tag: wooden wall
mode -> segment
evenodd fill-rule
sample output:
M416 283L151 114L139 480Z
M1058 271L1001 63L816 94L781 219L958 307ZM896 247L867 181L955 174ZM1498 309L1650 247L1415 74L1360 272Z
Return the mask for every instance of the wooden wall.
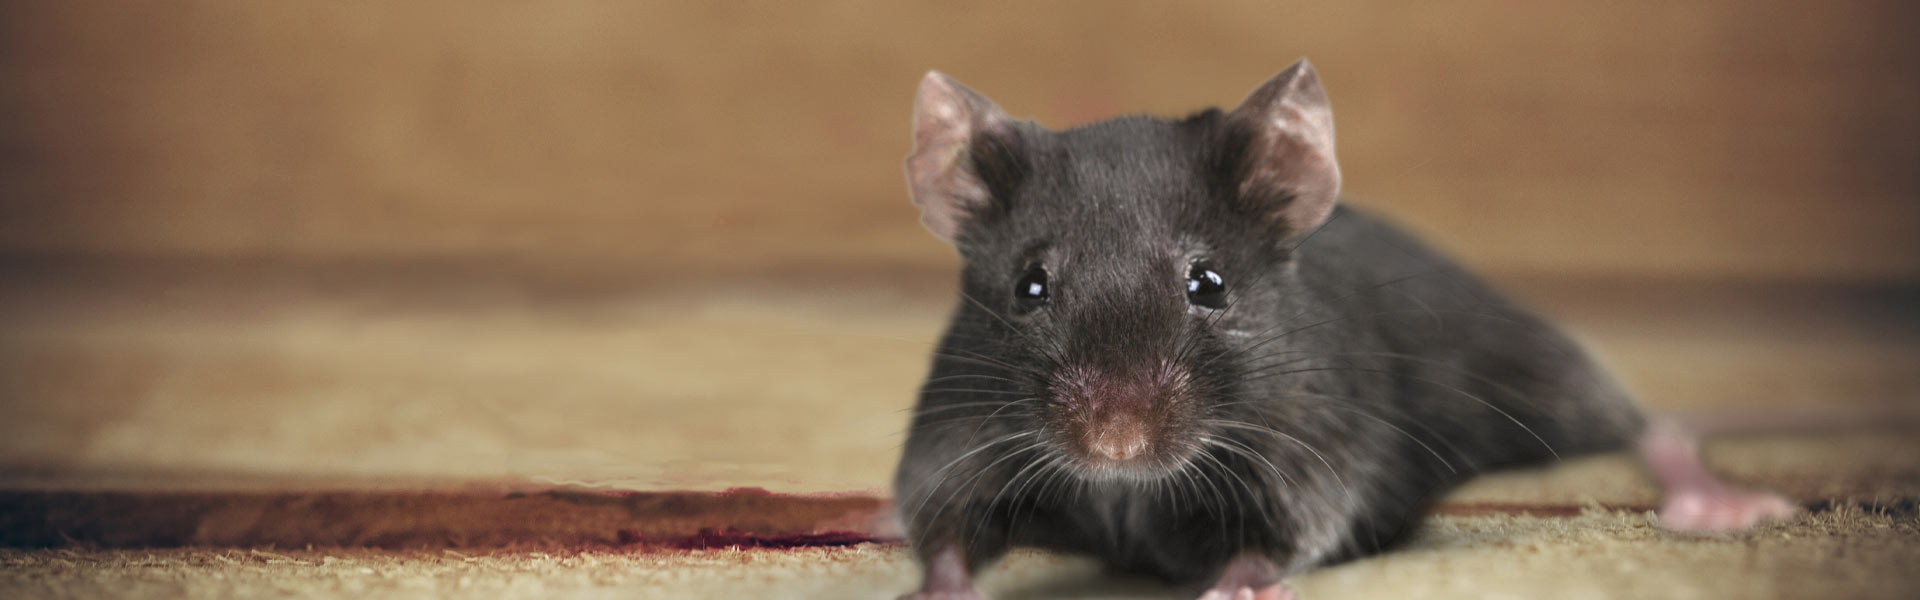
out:
M450 258L750 273L790 267L948 269L952 253L920 230L900 181L912 89L920 73L936 67L990 95L1011 112L1057 128L1131 110L1172 114L1232 102L1300 55L1316 61L1335 101L1350 198L1394 214L1482 266L1512 272L1915 281L1920 268L1920 4L1899 1L1798 3L1753 1L1188 3L516 2L230 2L7 2L0 5L0 252L24 255L255 257L339 260Z

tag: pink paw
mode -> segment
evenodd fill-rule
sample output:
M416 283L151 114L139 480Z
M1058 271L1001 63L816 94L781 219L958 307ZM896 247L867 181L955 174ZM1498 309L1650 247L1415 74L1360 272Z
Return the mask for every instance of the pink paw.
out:
M1280 583L1276 583L1257 589L1245 586L1228 589L1217 588L1209 591L1201 596L1199 600L1296 600L1296 596L1290 588Z
M1674 531L1700 533L1723 533L1743 530L1763 522L1784 519L1795 514L1800 510L1785 498L1776 494L1729 487L1711 490L1692 490L1671 495L1660 510L1658 520L1662 527Z
M964 590L938 590L934 591L924 590L911 593L900 596L897 600L985 600L982 596L972 589Z

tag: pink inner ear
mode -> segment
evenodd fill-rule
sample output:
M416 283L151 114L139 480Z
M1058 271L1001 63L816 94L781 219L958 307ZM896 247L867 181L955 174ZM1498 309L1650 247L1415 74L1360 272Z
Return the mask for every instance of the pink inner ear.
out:
M907 171L911 197L922 210L921 220L924 226L937 237L950 242L955 240L968 212L989 200L984 184L967 169L965 154L970 140L963 135L921 142L907 159Z
M1283 195L1290 199L1283 205L1274 207L1276 218L1290 236L1318 227L1330 214L1337 199L1340 186L1340 173L1331 149L1330 133L1327 146L1321 147L1299 137L1281 132L1262 133L1256 144L1250 166L1240 186L1244 197L1273 197Z
M934 235L951 243L957 238L968 214L990 200L984 183L972 170L968 153L975 135L986 129L1000 126L1006 122L1004 114L989 101L938 72L929 72L922 80L915 101L915 148L906 158L905 166L911 198L922 210L922 223Z
M1302 60L1258 88L1230 115L1235 121L1255 131L1255 141L1249 149L1248 168L1240 187L1243 197L1288 197L1286 204L1273 207L1274 218L1289 237L1318 227L1331 212L1339 192L1341 178L1335 154L1334 127L1330 105L1311 65Z

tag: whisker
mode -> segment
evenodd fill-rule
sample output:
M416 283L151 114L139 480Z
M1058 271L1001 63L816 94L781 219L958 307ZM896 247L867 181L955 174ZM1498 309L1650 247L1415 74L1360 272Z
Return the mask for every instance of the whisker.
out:
M1047 491L1062 479L1060 465L1069 459L1060 453L1050 453L1038 463L1042 465L1029 479L1028 483L1015 489L1014 498L1028 498L1026 522L1022 523L1019 518L1019 505L1015 506L1014 511L1008 515L1008 531L1011 538L1017 522L1023 526L1030 525L1034 514L1040 510L1042 506L1048 504ZM1030 497L1025 495L1027 488L1036 483L1040 484Z
M1418 437L1403 429L1386 419L1365 410L1347 405L1349 397L1315 393L1290 393L1277 396L1274 398L1308 398L1322 400L1325 407L1346 411L1353 414L1371 419L1400 434L1421 447L1438 460L1451 472L1456 474L1460 472L1451 462ZM1249 404L1258 404L1266 401L1256 400L1245 400L1215 405L1209 408L1218 408ZM1459 450L1448 443L1450 449L1459 454ZM1436 434L1436 438L1447 444L1443 437ZM1429 429L1429 433L1434 433Z
M978 374L957 374L927 379L924 383L928 384L941 383L958 379L969 378L978 378L1004 382L1009 383L1020 383L1012 379L990 375Z
M1040 400L1038 397L1029 397L1009 402L977 402L933 408L914 415L914 420L909 426L909 430L919 431L931 429L938 425L979 420L978 425L966 441L970 444L973 438L986 423L997 417L1000 411L1012 406ZM999 407L987 415L966 415L931 421L919 421L920 417L947 411L971 408L981 408L988 406Z
M1210 438L1207 441L1214 445L1243 456L1257 460L1275 475L1281 485L1290 486L1294 485L1285 475L1281 469L1262 454L1244 444L1226 437Z
M914 509L908 513L910 522L924 508L925 504L939 488L944 485L951 469L967 459L996 445L1021 438L1036 436L1038 432L1028 431L1013 433L993 440L967 451L946 463L932 474L933 484L929 485Z
M1006 404L1006 402L994 400L985 401L965 402L949 404L941 404L930 407L915 406L895 411L900 412L913 411L912 416L920 416L939 413L958 409L984 407L996 407Z
M1237 428L1246 430L1266 433L1297 444L1311 453L1321 462L1327 471L1348 498L1350 505L1357 506L1357 501L1353 494L1324 455L1311 445L1296 437L1272 428L1231 421L1203 420L1202 423L1217 427Z
M986 424L1002 412L1008 408L1028 402L1041 400L1041 397L1031 397L1011 402L1010 402L988 414L974 429L969 435L966 442L969 446L972 441Z
M1009 321L1002 317L983 303L974 298L963 290L959 290L959 295L964 299L972 304L986 314L1005 326L1009 331L1017 334L1021 332L1022 330Z
M978 469L973 475L957 487L965 488L964 494L971 496L979 479L1001 463L1042 447L1046 444L1046 440L1041 440L1015 450L1011 451ZM963 494L963 490L954 490L943 502L929 519L938 519L954 498Z
M1040 485L1027 500L1027 519L1023 524L1019 517L1019 505L1015 505L1014 511L1008 516L1008 537L1013 538L1016 527L1030 525L1032 516L1046 503L1045 490L1054 482L1052 476L1057 460L1061 457L1057 454L1050 454L1036 463L1041 465L1028 484L1015 489L1014 496L1017 500L1025 495L1029 486L1036 482Z
M1028 394L1028 392L1023 391L970 388L927 388L920 391L923 393L931 394L936 393L971 393L988 394L1017 395Z
M1458 268L1456 267L1445 267L1434 270L1409 275L1374 284L1348 292L1323 304L1306 308L1281 320L1273 326L1250 336L1257 339L1275 330L1285 327L1297 319L1310 313L1317 308L1331 308L1338 307L1341 302L1367 292L1413 280L1419 278L1444 273ZM1201 367L1207 366L1203 363ZM1267 342L1262 342L1256 346Z
M990 515L998 505L1002 496L1007 492L1010 487L1014 487L1031 471L1039 466L1043 461L1030 461L1021 468L1000 487L990 499L983 511ZM979 539L979 534L992 519L982 517L976 526L973 535L968 539L973 540ZM1012 500L1018 502L1019 494L1017 488ZM1011 515L1009 515L1009 536L1011 536ZM1016 511L1018 507L1016 503L1015 507ZM1018 486L1023 488L1024 484Z
M986 366L998 368L1013 374L1031 376L1040 376L1044 374L1034 368L1016 365L995 359L986 357L975 352L961 350L975 356L964 356L941 351L934 352L931 356L982 366Z
M1459 310L1438 310L1429 308L1424 310L1404 309L1394 309L1342 316L1317 322L1282 332L1276 335L1250 343L1241 351L1249 352L1286 337L1303 331L1327 325L1355 319L1384 316L1394 314L1418 313L1425 314L1446 314L1494 319L1524 327L1527 325L1508 316Z
M1533 429L1509 413L1483 398L1454 386L1428 378L1385 370L1346 366L1331 366L1327 367L1311 367L1266 374L1258 377L1248 377L1249 380L1273 376L1320 371L1348 371L1400 377L1429 384L1447 390L1476 402L1498 414L1522 429L1537 441L1557 460L1561 458L1555 449Z
M944 428L945 426L972 423L983 425L991 419L985 415L964 415L918 423L898 433L906 433L906 431L931 431Z
M1207 443L1232 455L1246 459L1250 458L1264 464L1268 470L1278 479L1280 485L1290 488L1294 486L1280 469L1262 454L1243 444L1230 438L1222 436L1208 439ZM1258 507L1262 524L1271 529L1276 526L1274 522L1275 515L1264 507ZM1259 501L1259 496L1255 495L1249 502L1255 502Z
M1217 457L1208 452L1202 451L1198 455L1218 467L1221 472L1231 477L1237 482L1241 489L1247 491L1247 501L1250 502L1257 498L1256 494L1243 478L1236 473ZM1222 518L1220 522L1223 538L1227 535L1228 518ZM1245 526L1238 526L1234 528L1243 540L1245 535ZM1223 500L1223 504L1230 506L1241 506L1246 503ZM1239 498L1238 494L1234 494L1232 489L1228 488L1229 495ZM1228 511L1236 514L1244 511ZM1202 472L1206 472L1203 467Z

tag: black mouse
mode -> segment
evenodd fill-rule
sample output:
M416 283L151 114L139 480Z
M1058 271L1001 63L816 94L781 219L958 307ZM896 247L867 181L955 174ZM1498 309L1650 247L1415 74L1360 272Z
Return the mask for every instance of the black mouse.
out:
M1660 521L1677 530L1729 530L1793 512L1784 498L1722 485L1701 466L1691 437L1669 421L1649 419L1577 343L1454 263L1376 217L1336 203L1341 184L1330 103L1313 68L1303 59L1265 83L1231 111L1207 110L1178 120L1130 115L1057 132L1010 118L990 101L935 71L923 78L915 101L914 149L905 162L910 192L929 231L954 245L963 259L958 302L920 393L895 480L896 508L925 576L918 598L976 597L971 577L1015 545L1088 554L1117 569L1149 575L1220 598L1283 598L1289 574L1386 549L1440 494L1479 471L1638 445L1670 495Z

